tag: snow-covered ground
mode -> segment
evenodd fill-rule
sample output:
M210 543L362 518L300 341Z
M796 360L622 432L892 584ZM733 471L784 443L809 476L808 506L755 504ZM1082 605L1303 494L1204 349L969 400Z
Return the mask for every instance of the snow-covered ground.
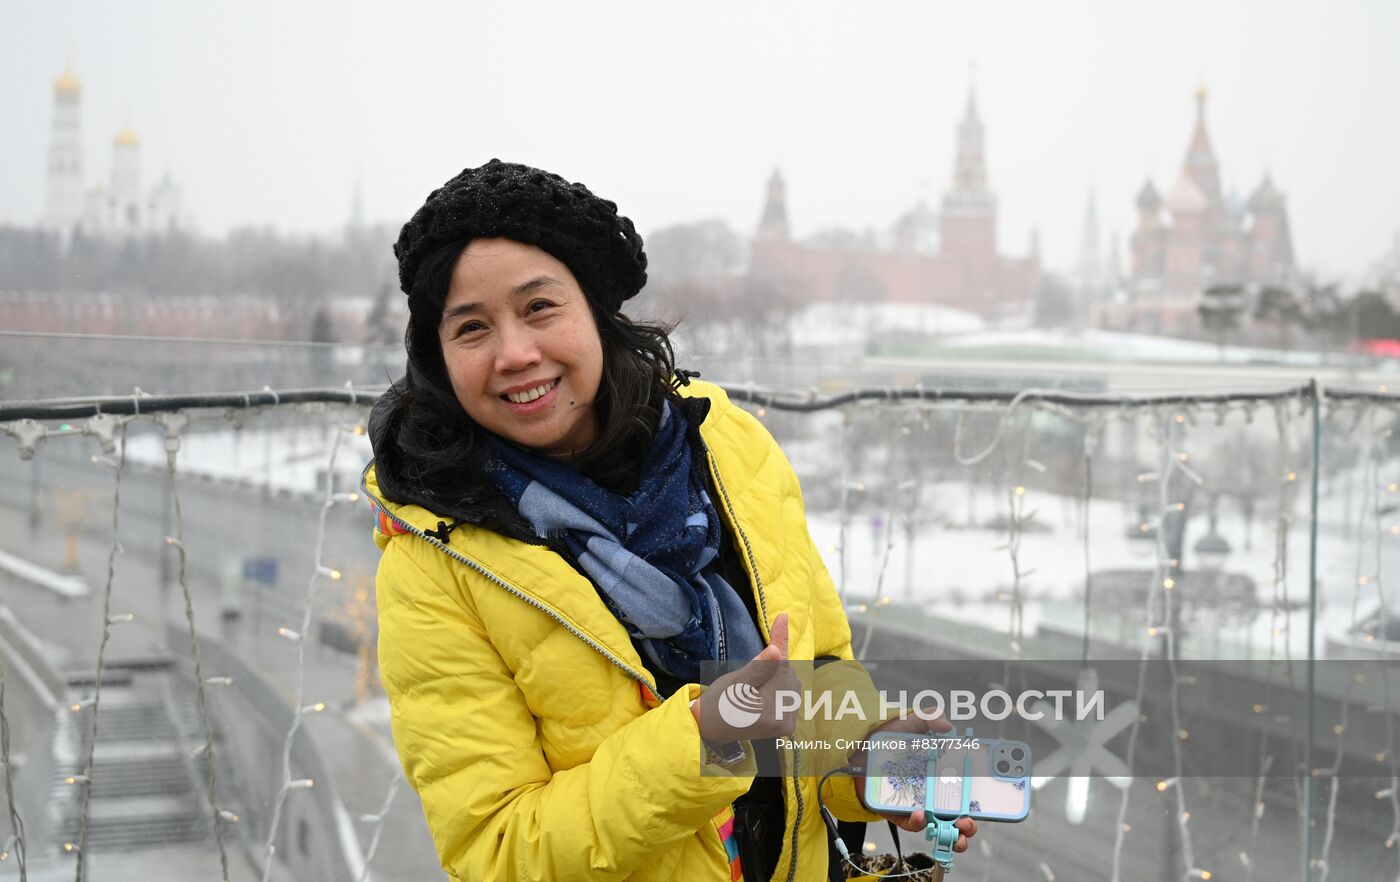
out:
M1048 529L1020 534L1014 569L1007 530L951 526L971 504L982 523L1009 511L1007 492L950 483L927 487L923 498L935 500L936 512L925 511L911 538L906 531L906 513L897 511L886 563L886 513L861 512L848 520L844 568L841 551L841 515L834 511L809 514L810 531L847 602L864 603L878 596L919 606L941 619L1009 634L1011 620L1010 594L1018 567L1028 637L1044 626L1075 635L1082 633L1085 574L1084 510L1081 500L1027 490L1023 511L1037 511L1035 522ZM1217 530L1232 546L1222 571L1247 575L1255 582L1258 612L1248 620L1224 621L1213 615L1195 625L1187 649L1192 654L1231 658L1287 653L1306 658L1309 581L1309 540L1307 511L1300 505L1287 529L1286 554L1278 557L1278 512L1259 511L1247 538L1243 520L1222 513ZM1347 632L1378 607L1378 583L1370 560L1360 567L1367 584L1358 580L1358 543L1331 509L1324 507L1318 565L1318 632L1321 640L1348 641ZM1097 498L1089 507L1088 555L1092 570L1151 569L1159 565L1156 543L1128 539L1129 527L1137 521L1137 508ZM1099 595L1091 625L1094 637L1135 647L1147 623L1145 608L1126 609ZM1381 576L1400 577L1400 537L1383 531ZM1199 566L1190 550L1209 528L1204 516L1188 521L1183 568ZM1285 579L1274 604L1274 575L1281 560ZM1400 591L1391 586L1390 606L1400 605ZM1369 537L1365 555L1372 559L1377 537Z
M938 346L965 350L992 349L1001 351L1018 349L1027 353L1053 351L1073 360L1131 362L1230 364L1272 363L1294 365L1320 365L1328 359L1324 354L1303 349L1291 350L1251 348L1235 346L1221 347L1213 343L1159 336L1092 329L1029 330L993 331L961 333L938 340Z
M784 322L796 346L837 346L861 343L869 335L885 336L895 334L941 337L952 335L973 335L986 329L986 320L970 312L933 304L899 303L859 303L851 304L820 303L809 305L796 312Z
M289 426L258 425L256 418L242 429L222 428L216 423L199 423L182 434L177 463L183 473L297 493L312 493L324 491L324 475L329 464L333 441L337 433L341 439L335 456L336 490L342 492L356 489L362 469L372 456L368 436L351 431L355 424L348 418L329 424L308 420ZM166 457L163 436L153 430L132 435L128 440L127 457L132 462L150 466L165 467Z

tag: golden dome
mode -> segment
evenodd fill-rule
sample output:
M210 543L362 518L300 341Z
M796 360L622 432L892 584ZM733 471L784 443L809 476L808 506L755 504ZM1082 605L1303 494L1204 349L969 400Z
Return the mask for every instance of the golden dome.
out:
M140 142L138 135L128 126L118 132L114 137L114 144L120 146L138 146Z
M59 76L55 78L53 85L55 92L66 93L77 93L81 91L81 82L76 76L69 65L65 65L65 69Z

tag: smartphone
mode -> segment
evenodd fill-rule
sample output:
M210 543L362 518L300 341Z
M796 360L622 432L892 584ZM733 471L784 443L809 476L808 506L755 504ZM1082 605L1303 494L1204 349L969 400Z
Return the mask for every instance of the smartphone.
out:
M877 733L867 754L866 802L874 812L909 813L926 807L927 788L934 787L933 811L945 817L962 816L965 779L969 786L967 816L977 820L1019 822L1028 817L1031 805L1031 752L1025 742L946 735L916 735L905 733Z

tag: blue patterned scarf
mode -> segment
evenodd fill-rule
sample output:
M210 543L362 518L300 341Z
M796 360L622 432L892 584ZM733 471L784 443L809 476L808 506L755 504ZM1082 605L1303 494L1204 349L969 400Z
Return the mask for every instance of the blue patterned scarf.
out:
M650 663L686 683L699 680L701 661L751 658L763 650L763 641L740 597L719 572L720 523L715 508L693 470L685 416L667 402L635 492L626 497L612 493L571 468L491 436L496 456L485 473L514 503L539 536L560 539L597 588L606 605L645 652Z

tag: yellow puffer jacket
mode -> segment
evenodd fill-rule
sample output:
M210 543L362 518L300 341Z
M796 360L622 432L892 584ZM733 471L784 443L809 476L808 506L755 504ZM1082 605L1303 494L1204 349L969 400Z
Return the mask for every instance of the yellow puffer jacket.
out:
M555 552L467 525L451 533L448 545L426 535L440 519L422 507L381 500L372 465L363 488L381 510L375 538L383 552L377 578L380 676L391 703L394 740L408 779L418 792L444 869L458 880L730 880L730 866L718 829L718 816L751 786L753 759L729 771L708 765L689 703L703 688L691 683L664 701L654 699L656 681L591 584ZM737 538L753 588L765 640L778 612L789 614L790 658L851 657L850 629L828 574L809 536L798 482L789 463L763 425L712 385L695 381L681 391L712 400L701 430L728 535ZM814 882L827 878L827 834L816 805L816 777L790 777L785 781L786 827L775 880ZM826 784L825 802L839 818L877 820L857 802L850 779L838 776ZM788 755L800 774L803 757Z

